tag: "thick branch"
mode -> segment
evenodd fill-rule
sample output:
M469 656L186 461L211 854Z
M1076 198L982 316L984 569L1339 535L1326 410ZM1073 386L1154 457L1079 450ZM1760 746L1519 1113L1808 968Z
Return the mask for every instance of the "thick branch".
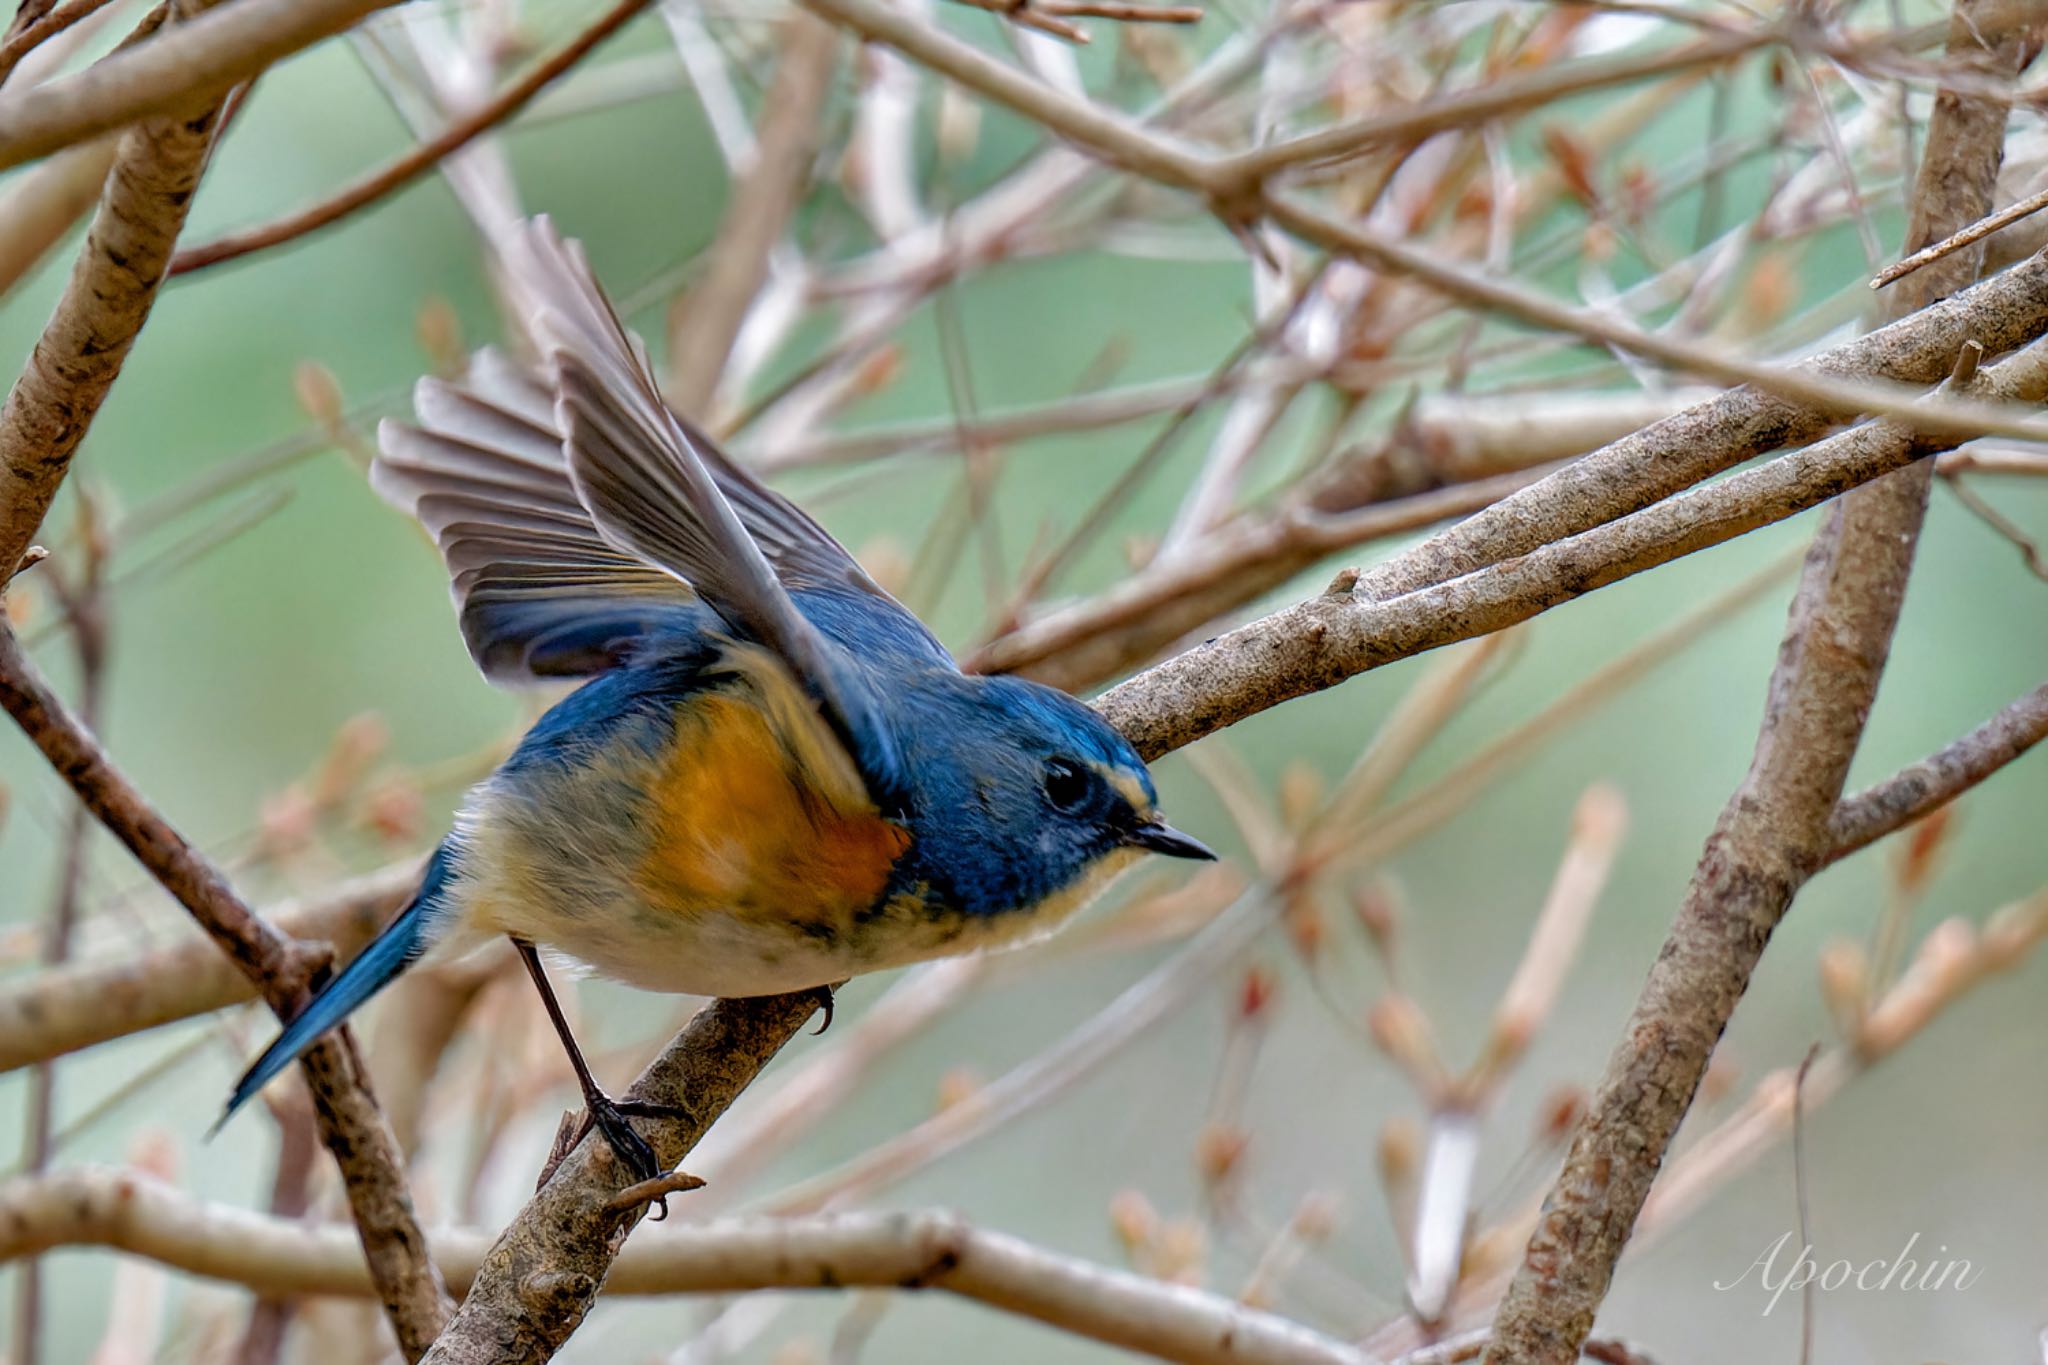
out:
M1323 596L1286 609L1185 652L1104 694L1097 706L1148 758L1172 750L1257 712L1401 658L1504 628L1600 587L1814 507L1858 485L1905 466L1947 443L1919 436L1908 425L1887 420L1858 427L1817 444L1458 579L1381 602L1361 597L1346 578ZM2038 343L1983 372L1981 392L2034 403L2048 396L2048 344Z
M0 702L85 805L192 914L218 946L257 986L282 1019L294 1015L306 998L312 956L268 926L238 899L219 871L176 832L119 773L36 673L11 631L0 625ZM447 1315L445 1295L414 1215L400 1153L367 1087L351 1035L344 1029L332 1034L305 1055L302 1066L316 1105L322 1138L336 1156L366 1256L402 1348L410 1360L421 1357Z
M1287 1321L1216 1295L1059 1256L940 1212L736 1220L693 1227L688 1236L638 1241L621 1253L605 1287L616 1294L734 1293L758 1289L890 1288L945 1291L1130 1350L1176 1360L1233 1365L1366 1365L1364 1354ZM345 1232L202 1203L139 1172L86 1167L0 1186L0 1260L68 1246L105 1246L268 1295L362 1295L370 1290L359 1252ZM435 1236L436 1255L451 1285L467 1289L487 1254L487 1235L475 1230L447 1230Z
M188 101L168 115L139 124L122 138L100 196L100 205L63 295L0 412L0 591L25 553L90 425L152 307L172 248L204 169L219 108L217 100ZM137 52L161 39L152 39L130 51Z

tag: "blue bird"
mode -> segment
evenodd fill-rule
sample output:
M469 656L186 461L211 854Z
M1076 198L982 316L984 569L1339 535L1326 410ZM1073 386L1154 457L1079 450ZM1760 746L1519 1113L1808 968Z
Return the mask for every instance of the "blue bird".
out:
M728 460L662 402L642 343L621 325L580 250L540 217L511 235L504 260L543 360L535 372L487 348L460 385L425 378L415 389L415 423L384 422L371 483L432 533L450 572L461 631L476 665L495 683L588 678L536 723L501 767L469 794L408 907L285 1028L234 1087L223 1120L411 963L506 935L514 941L570 1057L593 1125L637 1180L660 1174L654 1151L629 1122L668 1111L609 1099L585 1065L541 966L540 946L641 989L730 997L824 990L856 975L1048 934L1142 853L1213 859L1207 847L1163 822L1145 763L1095 712L1065 694L1021 679L964 675L934 636L810 517Z

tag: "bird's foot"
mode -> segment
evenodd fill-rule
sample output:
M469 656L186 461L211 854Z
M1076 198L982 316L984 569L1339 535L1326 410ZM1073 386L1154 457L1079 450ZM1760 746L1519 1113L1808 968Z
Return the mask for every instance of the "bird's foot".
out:
M700 1187L704 1181L680 1172L665 1172L651 1145L629 1123L632 1118L671 1120L688 1118L690 1111L684 1107L634 1099L614 1100L600 1092L586 1096L586 1109L572 1127L567 1115L553 1151L537 1183L543 1187L565 1157L594 1127L620 1163L632 1177L632 1183L613 1203L621 1210L652 1202L655 1220L667 1217L666 1195Z

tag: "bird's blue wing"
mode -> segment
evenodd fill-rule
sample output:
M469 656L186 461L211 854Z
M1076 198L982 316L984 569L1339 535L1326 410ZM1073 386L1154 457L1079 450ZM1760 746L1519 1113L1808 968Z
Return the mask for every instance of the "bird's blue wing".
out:
M714 476L707 451L673 416L660 396L642 347L623 328L576 245L563 240L544 217L527 224L508 246L508 266L532 305L531 323L546 352L555 394L555 414L574 491L601 536L615 548L689 584L735 635L767 647L817 704L879 803L894 805L906 792L894 735L881 721L880 702L863 670L803 614Z

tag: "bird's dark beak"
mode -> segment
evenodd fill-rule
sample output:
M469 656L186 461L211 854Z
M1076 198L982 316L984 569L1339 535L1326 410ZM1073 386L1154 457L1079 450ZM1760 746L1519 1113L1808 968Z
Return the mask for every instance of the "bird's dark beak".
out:
M1126 845L1172 857L1215 862L1217 855L1202 842L1169 826L1156 818L1132 829L1125 838Z

